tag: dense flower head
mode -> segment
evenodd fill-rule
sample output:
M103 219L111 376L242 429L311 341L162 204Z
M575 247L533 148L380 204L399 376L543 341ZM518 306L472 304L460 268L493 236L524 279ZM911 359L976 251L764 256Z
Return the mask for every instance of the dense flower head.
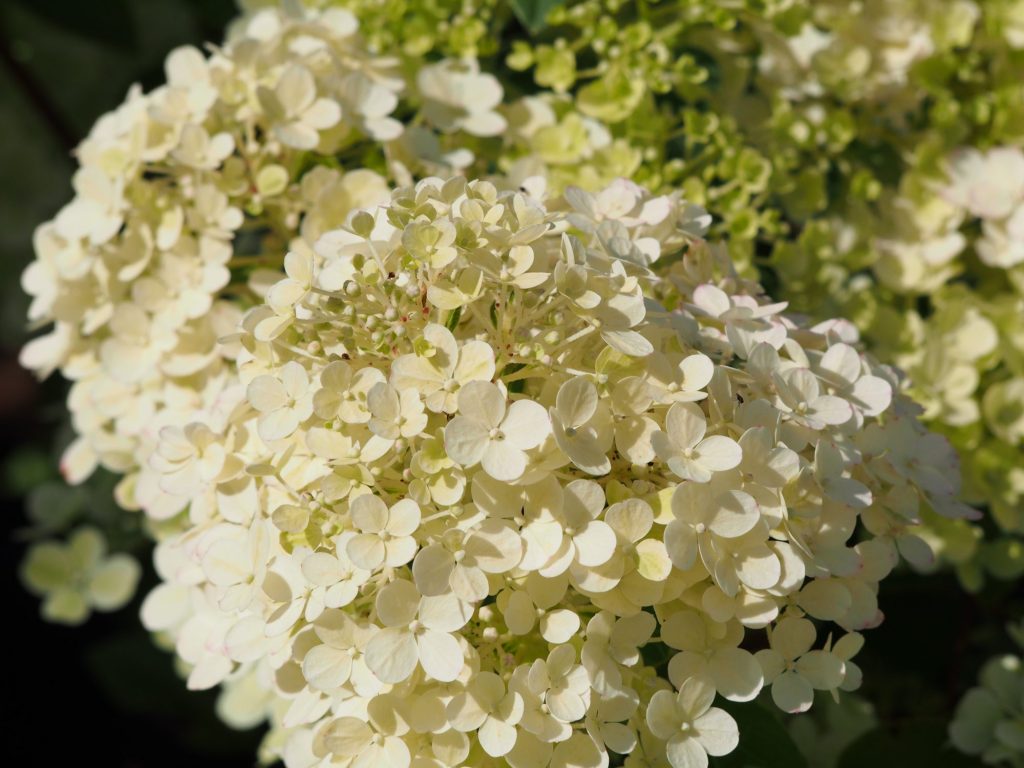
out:
M188 507L188 526L158 544L157 565L164 582L147 598L142 615L148 628L169 633L196 689L255 677L272 695L275 739L288 766L407 764L426 749L437 764L603 765L611 752L688 767L735 748L737 725L713 700L750 701L765 685L785 712L808 710L816 692L856 689L861 632L881 623L877 586L900 558L927 559L931 552L911 531L921 507L956 518L955 456L941 438L926 433L896 389L895 373L864 356L848 323L801 326L734 272L724 252L702 241L703 217L677 195L658 196L622 181L593 196L575 188L546 205L522 192L458 177L397 189L386 204L352 213L342 228L322 233L311 251L288 253L284 274L226 342L237 347L238 381L222 393L215 417L164 427L139 483L159 492L139 503L150 516ZM761 635L767 648L754 655L745 637Z
M387 198L386 174L404 178L426 167L451 169L473 157L464 147L449 156L433 127L408 127L392 116L403 98L413 101L429 125L448 133L489 135L502 125L488 106L502 99L502 89L490 75L460 73L455 64L440 63L422 70L417 90L398 72L397 60L371 53L360 38L357 18L344 9L304 10L300 4L284 4L242 17L229 30L226 41L208 56L189 46L174 50L166 59L167 84L145 95L134 87L123 105L100 119L76 152L81 165L74 177L75 198L35 232L36 259L24 273L23 286L33 299L28 320L53 329L26 345L21 362L44 377L57 368L75 383L68 399L78 437L65 454L62 470L71 482L81 481L99 465L124 474L146 463L161 426L189 421L191 413L214 409L232 369L235 350L216 341L236 327L243 306L260 298L260 272L278 269L287 247L308 250L323 231L340 223L349 212ZM461 116L455 96L471 99L471 112ZM487 85L487 96L465 89L478 81Z
M23 276L33 326L53 326L24 349L23 364L43 376L57 370L73 382L68 402L76 435L61 464L68 481L81 482L99 465L122 475L117 502L145 514L162 582L143 604L143 623L175 647L192 689L223 685L218 713L239 728L271 720L261 758L297 766L453 765L604 766L618 754L631 766L701 766L736 747L738 727L719 699L746 703L763 690L784 712L805 712L819 693L855 690L863 631L879 625L878 586L901 557L922 571L952 561L967 585L1020 575L1024 501L1024 168L1019 67L1024 35L1020 2L915 1L846 3L564 2L532 21L492 0L254 2L209 54L183 47L166 59L167 84L102 117L79 149L73 200L35 232L36 259ZM101 535L83 528L65 546L48 541L30 551L23 575L50 618L71 623L127 602L139 575L134 560L106 556ZM1004 760L1018 743L1017 710L989 691L969 694L952 735L960 748ZM985 541L966 502L986 508L1007 537ZM1001 692L1020 662L993 661L982 683ZM532 29L529 42L500 33L511 22ZM773 299L750 279L760 269Z
M378 46L414 55L477 59L482 70L516 86L516 98L500 110L507 122L496 165L516 183L535 190L538 178L555 195L571 184L595 191L622 175L656 190L679 189L714 215L711 236L729 238L731 255L742 274L759 277L794 309L820 319L840 315L856 322L870 351L908 372L912 396L925 407L926 422L949 435L962 455L966 501L994 516L995 530L929 519L922 530L970 589L980 588L985 574L1009 579L1024 573L1020 535L1024 493L1016 411L1008 407L1021 375L1021 216L985 213L948 188L970 195L968 175L997 206L1015 207L1022 130L1024 30L1020 0L933 2L914 0L761 3L664 0L654 3L575 0L536 6L481 0L419 4L401 0L339 0L366 24ZM960 322L984 334L974 350L954 341Z

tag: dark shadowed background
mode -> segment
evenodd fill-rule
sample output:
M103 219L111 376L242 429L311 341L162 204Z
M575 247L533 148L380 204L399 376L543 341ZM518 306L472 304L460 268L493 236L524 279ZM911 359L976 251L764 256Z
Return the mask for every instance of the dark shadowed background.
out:
M132 82L151 88L163 82L163 58L173 47L218 39L235 10L230 0L0 0L0 292L0 416L3 432L0 484L6 530L2 536L5 640L9 645L3 690L4 736L0 753L19 766L45 766L98 761L111 768L142 766L246 766L254 764L260 731L233 732L214 718L215 693L188 693L168 654L154 646L137 620L140 598L155 581L135 520L115 508L110 498L113 478L99 477L82 490L64 489L56 470L57 457L69 438L64 405L65 384L56 379L39 384L17 366L17 350L28 334L24 319L27 303L17 281L32 256L31 239L34 226L52 216L71 195L70 178L76 166L71 152L99 115L119 105ZM896 766L940 768L975 764L941 748L951 710L989 653L1010 648L1000 629L1016 599L1005 585L995 583L979 598L965 596L951 576L923 578L899 573L883 584L881 604L888 618L882 628L871 633L864 653L857 660L865 671L865 695L876 705L882 726L867 733L843 755L840 768ZM147 571L134 603L117 614L95 614L84 627L68 628L44 623L38 616L38 601L23 590L16 573L28 539L43 536L38 520L71 519L118 524L114 547L136 548ZM752 749L714 764L757 768L762 764Z

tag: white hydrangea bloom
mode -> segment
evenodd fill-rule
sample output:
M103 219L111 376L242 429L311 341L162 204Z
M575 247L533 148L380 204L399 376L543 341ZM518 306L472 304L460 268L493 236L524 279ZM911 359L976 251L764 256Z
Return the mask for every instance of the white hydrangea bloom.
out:
M274 734L265 748L292 768L334 764L406 766L423 756L443 766L496 758L515 766L601 765L640 746L681 768L733 750L737 725L712 703L716 696L747 702L766 684L785 710L806 709L809 691L856 688L858 632L880 622L876 591L900 551L921 554L912 533L918 505L955 517L957 486L942 470L950 448L901 412L893 374L857 351L855 337L801 326L732 272L723 252L701 242L691 230L699 216L676 195L657 198L627 184L547 205L484 181L429 178L340 218L313 243L293 239L282 273L255 272L246 288L262 301L218 330L188 385L171 390L112 366L110 386L81 385L74 395L83 433L127 474L122 495L171 531L157 548L158 585L143 605L143 622L171 640L195 690L225 684L229 715L242 722L269 712ZM134 346L150 352L159 368L176 343L141 304L121 301L109 313L108 360L129 360ZM642 651L652 643L669 650L669 680L656 681ZM806 616L849 630L839 641L814 648L817 635ZM122 392L137 387L165 399L138 412ZM235 700L243 680L266 690L247 711ZM743 648L746 636L768 633L772 649L756 657ZM872 503L894 495L915 499L910 512ZM279 35L280 16L269 15L251 34ZM326 179L310 177L305 195L319 200ZM686 251L658 277L656 258ZM871 536L856 546L851 538L859 519ZM320 84L318 56L302 63ZM913 460L923 444L934 461Z

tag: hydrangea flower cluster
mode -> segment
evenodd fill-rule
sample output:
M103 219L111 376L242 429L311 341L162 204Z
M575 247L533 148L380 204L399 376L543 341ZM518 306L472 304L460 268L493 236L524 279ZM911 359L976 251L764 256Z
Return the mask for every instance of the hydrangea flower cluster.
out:
M900 208L906 215L902 239L881 241L886 255L878 274L904 296L930 289L936 312L926 318L911 310L899 319L887 313L894 322L882 343L888 348L887 356L907 371L913 383L910 394L925 407L925 418L944 425L966 459L966 499L986 506L1004 536L983 542L977 526L928 519L923 534L944 559L957 565L963 581L977 588L984 572L1012 580L1024 573L1021 536L1024 531L1024 473L1024 414L1020 406L1024 388L1024 339L1021 335L1020 317L1024 307L1020 266L1024 257L1024 233L1018 220L1024 221L1024 194L1019 181L1024 155L1019 148L1001 147L985 152L963 147L945 157L934 172L922 171L915 183L920 191L903 199ZM980 277L972 291L958 278L966 272Z
M574 188L550 208L521 192L458 178L424 180L319 237L312 253L289 252L285 275L245 317L236 338L239 380L204 419L164 427L144 476L162 495L144 508L150 516L187 507L189 525L157 546L157 565L164 582L143 604L143 622L172 639L196 689L253 678L270 692L281 754L290 768L338 763L407 765L424 754L441 766L501 759L513 766L604 765L612 752L644 766L666 758L674 768L701 764L736 747L737 726L713 700L750 701L766 685L779 708L798 713L811 707L815 693L858 687L861 631L879 624L877 585L900 559L929 556L911 530L921 505L956 517L955 456L942 438L925 433L895 389L894 373L860 354L849 324L797 325L701 240L703 218L676 195L656 197L624 181L594 197ZM743 638L763 634L767 647L754 655ZM662 279L651 269L682 255ZM871 535L854 538L859 521Z
M528 19L524 4L490 0L253 2L209 56L185 47L167 58L167 84L102 117L80 148L74 200L36 232L37 259L24 274L32 324L54 328L25 347L23 363L42 376L57 370L73 382L69 402L77 437L61 463L68 481L81 482L100 466L122 475L117 502L145 514L162 583L144 602L143 623L176 648L193 689L222 685L221 717L240 727L271 719L262 757L295 765L603 765L618 754L631 766L701 766L736 747L737 726L716 698L745 703L764 689L784 712L806 711L817 692L856 689L861 631L879 624L878 585L902 557L923 571L953 561L967 585L1023 571L1024 225L1021 2L903 1L746 3L571 1ZM119 554L107 562L95 530L32 550L23 575L52 618L72 622L127 601L139 575ZM964 501L987 509L1009 537L985 542ZM502 33L511 23L531 29L527 38ZM876 363L864 347L910 374Z
M259 278L279 268L286 248L304 248L351 211L387 199L388 181L366 163L404 177L425 164L448 169L473 156L467 149L446 157L433 127L408 128L391 116L408 85L396 72L396 61L369 53L359 39L356 18L341 9L317 11L267 9L239 21L209 59L193 48L175 49L166 60L167 85L145 95L134 89L123 106L100 120L79 148L74 199L35 233L37 257L24 274L23 287L33 298L28 319L37 326L53 322L52 330L26 345L21 362L43 377L57 369L74 382L68 401L78 438L66 452L61 469L71 482L79 482L99 466L127 475L123 504L145 504L157 490L135 483L134 468L146 465L160 428L213 408L230 375L235 350L216 341L236 327L243 305L258 300L266 288ZM442 131L489 135L504 124L487 105L501 99L502 89L491 79L442 63L421 69L416 100L428 124Z
M931 2L908 0L848 2L722 3L668 0L646 3L575 0L543 6L533 17L492 0L415 5L402 0L344 2L389 50L476 58L503 83L531 76L536 90L510 104L498 164L517 184L541 175L555 195L569 183L595 191L619 175L657 190L679 189L716 216L711 234L729 239L731 255L744 275L759 275L780 299L816 318L847 316L860 327L870 350L911 372L912 394L925 408L926 421L952 438L962 456L967 483L965 499L994 515L999 532L930 518L922 532L971 589L979 588L986 573L1009 580L1024 573L1024 549L1019 538L1022 497L1020 442L1014 436L1021 353L1020 312L1019 222L1006 214L989 219L978 249L964 247L979 216L946 196L949 164L996 149L1010 163L995 169L999 178L1014 179L1012 156L1023 143L1024 6L1018 0ZM987 194L1014 206L1013 186L994 181ZM514 22L527 26L530 36L507 34Z

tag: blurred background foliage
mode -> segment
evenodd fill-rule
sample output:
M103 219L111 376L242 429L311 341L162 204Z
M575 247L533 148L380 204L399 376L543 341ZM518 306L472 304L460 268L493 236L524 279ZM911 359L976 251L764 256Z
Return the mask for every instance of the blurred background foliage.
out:
M66 760L102 757L107 766L253 765L260 732L232 732L215 718L215 692L188 693L168 654L155 647L138 622L138 603L155 580L135 518L117 510L112 498L113 477L100 474L85 487L68 489L57 472L57 459L70 437L64 401L67 385L56 379L39 384L17 366L17 351L30 332L24 321L27 300L19 286L19 275L32 256L32 232L70 197L74 147L100 114L118 105L133 82L150 89L164 80L163 59L175 46L219 40L236 10L231 0L105 0L100 5L71 0L5 0L0 5L0 163L6 183L0 186L0 411L4 432L0 489L6 518L4 586L15 647L13 677L4 696L7 755L25 765L58 765ZM842 768L955 768L976 763L948 749L946 727L959 696L973 684L982 662L994 653L1013 650L1002 628L1021 598L1010 585L992 582L981 595L966 596L951 573L922 578L905 571L886 580L880 603L888 618L858 659L866 674L862 697L834 707L821 696L811 714L782 722L777 712L747 707L735 712L745 736L741 749L715 765L736 768L797 768L835 764ZM135 601L121 613L95 615L83 629L45 624L38 616L38 600L25 592L15 573L27 541L66 529L70 522L92 522L110 533L112 549L135 551L147 570ZM524 29L535 28L550 3L543 0L516 0L512 6ZM768 746L781 743L771 734L785 727L804 755L759 747L758 733Z

